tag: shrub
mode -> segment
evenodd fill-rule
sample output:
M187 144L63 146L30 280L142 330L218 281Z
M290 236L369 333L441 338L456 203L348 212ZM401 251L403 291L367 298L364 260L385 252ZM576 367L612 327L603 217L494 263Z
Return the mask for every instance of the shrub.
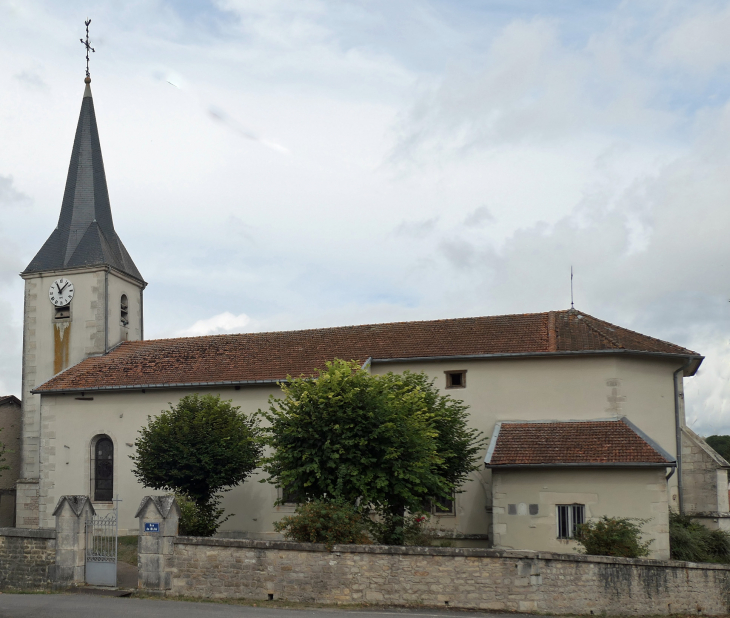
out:
M577 530L576 539L582 546L582 553L593 555L599 555L634 558L643 557L649 555L649 547L654 540L641 542L641 527L647 520L632 518L608 517L604 515L601 519L579 525Z
M306 502L298 506L295 515L286 517L274 523L274 529L284 534L284 538L300 542L323 543L330 549L336 544L367 544L371 543L366 531L366 520L351 504L339 499L333 500L319 499Z
M730 534L721 530L711 530L689 516L670 512L669 519L670 524L669 528L671 557L677 560L696 562L730 563Z
M453 541L440 533L447 532L431 526L430 516L421 512L408 513L404 516L387 514L383 515L379 514L378 518L374 520L368 520L367 525L371 535L376 543L385 545L389 544L393 529L397 530L402 536L404 545L411 546L430 546L449 547L453 546Z
M224 510L218 507L218 499L214 498L213 501L201 507L192 500L183 494L176 494L176 499L181 511L179 523L179 534L182 536L195 536L206 537L213 536L217 531L220 525L233 515L231 514L222 519Z

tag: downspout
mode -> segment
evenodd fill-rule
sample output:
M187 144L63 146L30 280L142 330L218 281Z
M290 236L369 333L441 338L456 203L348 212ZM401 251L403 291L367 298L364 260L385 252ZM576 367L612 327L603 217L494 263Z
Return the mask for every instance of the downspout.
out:
M677 379L680 373L686 369L691 365L692 360L688 359L685 364L673 372L674 397L675 417L676 451L678 495L679 509L680 514L684 514L683 495L682 460L682 439L680 419L679 392L678 383Z
M143 298L144 286L140 290L140 340L144 341L144 319L143 302Z
M104 323L104 351L105 355L108 351L109 331L108 325L109 301L109 282L108 284L109 267L107 267L105 271L105 305L104 312L105 310Z

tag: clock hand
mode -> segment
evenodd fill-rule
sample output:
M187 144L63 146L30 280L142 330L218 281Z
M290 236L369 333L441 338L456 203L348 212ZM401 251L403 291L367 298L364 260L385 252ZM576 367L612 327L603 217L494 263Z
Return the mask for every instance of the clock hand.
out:
M61 293L63 288L59 287L58 281L57 283L56 281L56 286L59 292L60 293Z
M63 285L64 286L60 288L60 292L62 292L65 288L66 287L69 285L69 281L65 281L67 282Z

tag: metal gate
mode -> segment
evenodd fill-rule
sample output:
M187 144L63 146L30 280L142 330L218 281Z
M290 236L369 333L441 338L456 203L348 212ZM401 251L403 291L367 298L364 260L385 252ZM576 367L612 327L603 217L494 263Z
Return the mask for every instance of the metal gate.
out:
M115 587L117 582L117 557L118 535L118 504L115 500L115 510L104 516L93 516L86 521L86 561L85 574L86 584Z

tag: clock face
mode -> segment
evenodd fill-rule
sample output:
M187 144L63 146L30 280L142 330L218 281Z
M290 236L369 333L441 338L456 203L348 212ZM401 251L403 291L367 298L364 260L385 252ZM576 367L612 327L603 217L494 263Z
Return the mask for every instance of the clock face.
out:
M49 296L51 304L58 307L65 306L71 302L74 294L74 286L67 278L60 278L53 282L49 290Z

